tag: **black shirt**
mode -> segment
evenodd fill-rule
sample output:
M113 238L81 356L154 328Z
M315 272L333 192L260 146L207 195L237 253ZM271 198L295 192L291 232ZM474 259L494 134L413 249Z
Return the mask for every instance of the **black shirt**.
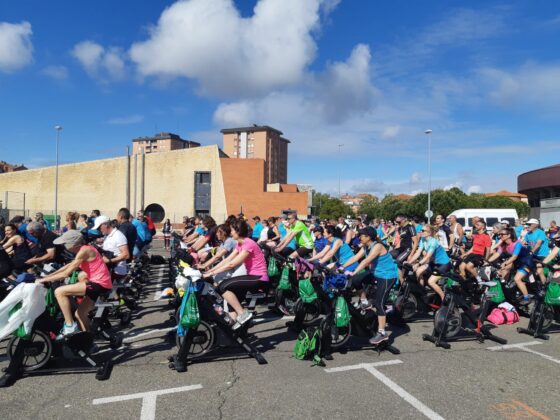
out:
M54 244L53 241L59 237L53 232L49 230L45 230L42 235L38 240L36 248L36 256L39 257L44 256L48 250L54 248L55 250L55 254L54 261L57 262L62 263L61 256L62 251L64 250L63 246Z
M413 243L413 239L416 235L416 229L410 224L408 224L403 227L399 227L399 231L400 243L399 247L402 248L412 249Z
M128 221L120 224L118 228L120 232L124 234L127 240L127 244L128 246L130 259L132 259L134 247L137 239L137 232L136 228L132 224L132 223Z

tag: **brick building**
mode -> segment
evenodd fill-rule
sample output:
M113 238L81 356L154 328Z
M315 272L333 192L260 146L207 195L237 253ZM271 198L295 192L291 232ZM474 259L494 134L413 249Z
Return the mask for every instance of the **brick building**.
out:
M232 159L263 159L265 163L265 184L287 184L288 156L288 145L290 141L282 137L283 133L276 129L269 126L261 126L255 125L250 127L246 127L230 128L221 130L223 137L224 152Z
M267 159L254 157L243 159L229 157L216 145L198 147L198 143L189 142L192 147L175 148L170 140L177 140L178 136L164 133L150 138L133 139L137 154L115 158L60 165L59 172L58 205L59 215L63 221L67 211L89 212L95 208L113 218L119 208L125 206L134 211L142 209L151 214L156 223L168 217L173 222L180 222L183 216L211 215L220 223L230 214L237 214L242 211L249 218L258 215L262 217L277 216L287 209L295 210L302 218L309 214L310 192L300 190L296 184L269 183L271 162L276 155L269 154ZM46 214L52 214L54 189L54 166L24 171L25 173L0 173L0 191L20 191L26 194L28 212L41 211ZM166 149L151 140L167 140Z
M179 135L171 133L162 132L151 137L144 137L133 139L133 154L151 153L162 152L200 147L200 143L182 139Z
M24 170L28 169L23 165L16 165L10 164L4 161L0 161L0 173L14 172Z

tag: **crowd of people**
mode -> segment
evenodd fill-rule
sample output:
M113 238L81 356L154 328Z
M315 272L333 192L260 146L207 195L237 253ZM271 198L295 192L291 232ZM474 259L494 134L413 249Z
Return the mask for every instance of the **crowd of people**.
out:
M531 272L545 280L542 268L533 257L546 263L558 256L559 235L554 221L546 234L540 227L537 219L531 219L524 223L517 221L513 227L506 219L493 225L490 233L483 218L473 217L473 231L464 229L454 216L437 215L431 224L400 214L389 221L375 219L370 221L361 218L351 221L342 218L325 220L315 219L299 220L294 212L264 219L255 216L250 223L243 215L231 216L219 226L211 216L184 219L183 245L189 249L198 268L213 279L234 311L233 316L240 326L253 316L240 305L238 297L248 291L258 289L259 282L268 280L262 247L266 247L286 257L304 258L313 263L335 267L352 278L352 285L360 294L359 303L365 310L372 308L364 293L367 283L376 282L375 307L379 323L379 331L371 340L371 344L378 344L388 339L385 329L386 321L385 309L389 291L403 279L403 262L412 266L419 281L428 285L443 299L444 293L439 281L452 270L452 259L457 260L458 273L465 278L469 276L481 282L477 269L484 263L501 259L501 275L506 276L511 272L526 304L531 301L524 280Z
M552 222L547 234L540 228L538 220L533 219L511 226L505 219L488 229L483 218L472 218L473 231L464 229L454 216L436 215L433 225L399 213L391 220L358 218L352 221L342 218L325 220L315 219L299 220L295 212L289 212L276 217L246 219L243 214L230 216L219 226L212 216L184 218L181 243L191 256L195 267L212 280L232 310L231 316L237 328L251 319L253 313L243 308L242 299L246 292L257 290L269 281L263 249L269 249L286 257L306 259L310 263L330 266L349 276L353 287L360 295L358 303L363 310L373 309L364 292L368 284L376 283L375 307L380 329L370 341L374 346L388 339L386 331L386 305L389 291L403 279L403 263L412 266L420 282L425 282L443 299L444 293L438 281L452 269L452 259L459 260L458 271L461 276L480 280L477 269L486 261L502 260L501 275L512 274L525 302L531 302L524 280L531 273L546 281L539 260L546 263L558 257L560 237L556 223ZM20 215L0 224L0 278L24 273L38 264L67 262L57 271L37 281L43 283L64 279L77 269L81 270L78 282L57 288L56 297L66 320L60 335L71 334L79 329L88 330L88 314L98 297L111 291L112 280L127 276L127 261L146 253L156 232L152 219L140 210L134 218L128 209L122 207L114 220L94 209L89 216L69 211L59 237L39 212L32 221ZM168 218L161 227L165 249L170 249L173 226ZM76 312L72 313L70 296L84 296L83 301ZM72 260L68 264L68 252Z

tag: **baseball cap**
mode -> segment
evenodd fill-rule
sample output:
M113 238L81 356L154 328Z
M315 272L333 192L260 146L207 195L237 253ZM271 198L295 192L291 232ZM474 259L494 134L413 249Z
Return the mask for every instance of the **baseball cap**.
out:
M505 220L501 220L500 223L503 224L507 224L509 227L510 223L509 221L504 219Z
M318 232L322 234L324 234L324 230L323 227L319 226L318 226L314 228L313 227L313 232Z
M278 217L283 220L287 220L288 218L287 214L282 214Z
M369 236L372 240L376 240L377 238L377 233L375 229L369 226L359 230L358 233L361 237L361 235Z
M110 222L110 218L108 216L102 215L95 218L93 229L96 230L101 226L99 225Z
M529 225L532 224L539 224L539 220L534 218L530 219L525 223Z
M68 249L80 244L83 243L83 236L80 231L76 230L69 230L61 236L55 239L53 242L56 245L64 245Z

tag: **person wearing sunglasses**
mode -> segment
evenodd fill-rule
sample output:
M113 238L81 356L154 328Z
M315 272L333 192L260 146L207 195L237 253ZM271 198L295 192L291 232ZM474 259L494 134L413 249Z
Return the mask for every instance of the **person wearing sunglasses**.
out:
M420 233L420 240L417 252L409 258L408 263L419 262L415 269L417 277L422 283L422 277L428 270L431 274L428 280L428 284L443 300L444 293L438 282L441 277L450 271L451 267L449 256L436 237L439 230L438 226L424 225ZM436 271L438 275L433 274Z
M518 288L523 295L522 305L528 305L530 302L530 296L523 280L530 275L529 274L535 270L535 264L529 249L523 246L521 242L517 241L514 229L509 227L500 229L499 235L501 239L500 244L493 255L489 259L490 262L497 260L499 258L508 258L503 262L500 276L504 278L514 269L515 271L514 280Z
M292 259L298 257L304 258L312 254L313 248L313 238L307 226L302 221L298 220L296 212L292 212L288 214L287 221L288 221L287 234L282 240L275 250L279 252L285 249L294 238L298 247L289 255Z

